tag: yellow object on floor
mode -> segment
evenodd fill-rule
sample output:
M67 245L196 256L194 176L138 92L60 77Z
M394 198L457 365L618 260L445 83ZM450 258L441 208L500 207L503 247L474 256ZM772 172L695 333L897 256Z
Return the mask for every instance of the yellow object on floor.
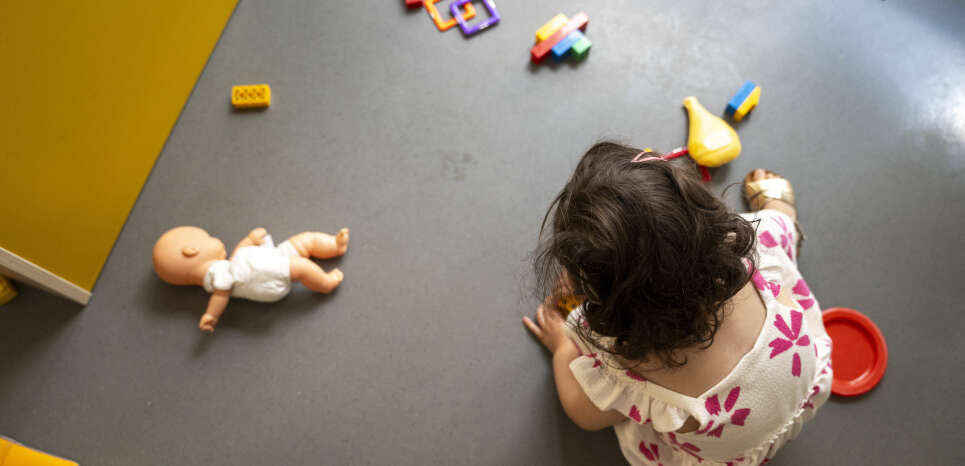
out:
M7 303L17 296L17 292L16 289L11 281L0 275L0 305L3 305Z
M41 452L27 447L9 439L0 437L0 466L78 466L78 463Z
M720 118L712 114L703 107L695 97L686 97L683 102L688 111L689 123L688 149L690 155L698 165L709 167L717 167L731 161L739 156L741 149L741 144L737 134L732 127Z
M30 264L90 292L174 124L235 7L237 0L174 0L159 2L112 0L5 1L0 18L0 54L3 58L0 88L4 89L0 128L0 210L3 214L0 247L19 257L15 262Z
M245 108L268 107L271 103L271 91L268 84L256 84L254 85L240 85L232 87L231 101L234 107L239 108Z

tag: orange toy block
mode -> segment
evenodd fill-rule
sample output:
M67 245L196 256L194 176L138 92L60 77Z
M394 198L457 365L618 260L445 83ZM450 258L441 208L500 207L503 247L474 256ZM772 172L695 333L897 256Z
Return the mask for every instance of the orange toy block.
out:
M441 16L434 4L441 0L424 0L423 5L437 27L441 31L445 31L458 24L456 18L451 18L447 21L443 21ZM476 13L475 9L471 3L467 3L464 8L463 19L468 20L474 18Z

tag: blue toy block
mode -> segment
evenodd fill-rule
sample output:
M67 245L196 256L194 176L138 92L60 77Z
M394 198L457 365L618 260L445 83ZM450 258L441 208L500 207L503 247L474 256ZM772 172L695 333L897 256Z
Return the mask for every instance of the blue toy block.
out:
M735 112L739 109L741 105L754 90L757 86L756 84L749 80L748 79L728 103L725 112L728 116L733 116Z
M580 39L584 37L580 30L575 30L558 43L552 48L552 55L556 61L561 61L568 53L573 45L577 43Z

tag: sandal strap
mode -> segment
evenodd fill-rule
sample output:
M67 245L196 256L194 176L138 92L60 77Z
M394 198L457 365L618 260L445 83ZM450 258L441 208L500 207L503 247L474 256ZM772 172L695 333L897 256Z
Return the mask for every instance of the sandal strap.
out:
M787 203L792 207L796 207L795 195L789 181L783 178L768 178L759 180L752 181L745 184L745 193L748 203L752 210L760 210L768 200L780 200Z

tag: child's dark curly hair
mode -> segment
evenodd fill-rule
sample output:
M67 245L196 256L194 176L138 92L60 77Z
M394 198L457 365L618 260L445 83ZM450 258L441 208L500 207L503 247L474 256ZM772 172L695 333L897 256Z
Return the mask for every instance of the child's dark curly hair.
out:
M582 158L570 180L549 207L540 232L541 243L534 260L539 292L556 298L560 278L567 277L574 293L588 297L583 310L588 327L576 326L575 330L589 344L630 361L660 362L666 367L679 367L687 362L675 356L678 350L696 345L710 346L723 318L721 307L747 283L750 277L743 261L751 260L755 234L752 224L731 211L695 175L692 164L659 160L630 163L639 150L614 143L602 142L593 146ZM551 235L543 235L549 219L552 227Z

